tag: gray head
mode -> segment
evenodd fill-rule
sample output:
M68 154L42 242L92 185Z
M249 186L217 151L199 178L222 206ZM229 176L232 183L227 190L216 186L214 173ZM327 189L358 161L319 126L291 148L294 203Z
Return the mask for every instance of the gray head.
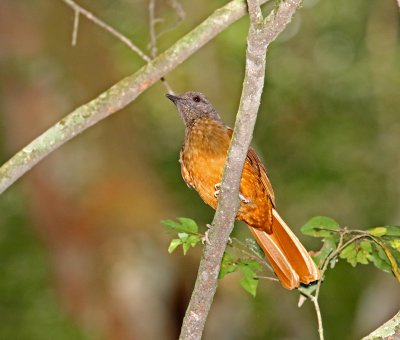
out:
M172 101L176 106L187 128L188 127L192 126L195 121L200 118L207 117L217 120L221 120L217 112L212 105L205 96L204 94L197 92L187 92L180 96L175 96L170 94L166 94L166 97Z

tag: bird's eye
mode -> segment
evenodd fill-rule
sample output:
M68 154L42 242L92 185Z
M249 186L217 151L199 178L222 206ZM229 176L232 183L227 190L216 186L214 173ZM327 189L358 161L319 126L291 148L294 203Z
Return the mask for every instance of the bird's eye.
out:
M199 102L201 101L201 98L198 96L194 96L192 99L194 100L192 101Z

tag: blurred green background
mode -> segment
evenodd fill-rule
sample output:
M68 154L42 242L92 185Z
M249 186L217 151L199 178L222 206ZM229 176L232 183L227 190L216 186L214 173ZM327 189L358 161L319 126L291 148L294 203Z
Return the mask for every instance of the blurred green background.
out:
M213 213L182 181L177 160L183 137L183 125L172 104L164 98L165 88L158 83L126 108L80 135L39 164L0 198L0 339L175 339L192 289L200 254L197 249L184 258L179 251L168 256L167 249L170 238L158 221L179 216L191 217L203 226L212 220ZM362 228L387 224L400 226L400 14L395 1L385 0L307 0L289 27L268 50L266 82L253 144L265 162L276 193L279 212L299 236L299 226L314 215L328 215L348 227ZM17 151L63 116L143 65L142 61L127 48L100 28L81 17L77 47L70 46L74 12L61 1L2 0L0 4L0 155L2 164ZM317 339L316 317L310 304L297 308L298 293L286 291L275 283L261 282L257 297L253 299L239 287L239 276L231 275L221 282L206 328L204 339ZM367 334L395 313L400 307L399 287L394 278L370 266L353 268L341 261L327 276L322 288L320 302L327 339L355 339ZM240 96L248 20L244 17L167 76L175 91L197 90L205 93L229 125L233 124ZM83 0L79 3L125 34L146 51L149 42L148 2L131 0ZM161 52L227 1L185 1L181 3L187 15L179 27L159 38L158 47ZM159 31L174 23L177 17L168 1L158 0L155 14L165 20L156 25ZM309 249L319 249L320 241L300 236ZM249 235L245 227L240 225L234 232L241 238Z

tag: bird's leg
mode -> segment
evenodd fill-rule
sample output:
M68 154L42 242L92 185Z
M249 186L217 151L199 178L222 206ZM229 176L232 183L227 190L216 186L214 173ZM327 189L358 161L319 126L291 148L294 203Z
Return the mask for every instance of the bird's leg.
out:
M214 192L214 197L217 198L218 198L220 191L220 189L221 183L216 183L214 186L215 191ZM245 204L246 204L250 203L250 199L244 196L243 194L239 193L239 197L241 201Z
M208 231L207 229L204 235L201 240L201 241L203 245L205 244L209 245L212 243L209 240L208 236L209 230ZM228 238L228 244L232 244L233 242L231 238L229 236ZM209 229L211 228L211 225L210 224L206 224L206 227Z
M214 192L214 197L217 198L218 198L219 192L220 194L220 189L221 183L216 183L214 186L215 191Z

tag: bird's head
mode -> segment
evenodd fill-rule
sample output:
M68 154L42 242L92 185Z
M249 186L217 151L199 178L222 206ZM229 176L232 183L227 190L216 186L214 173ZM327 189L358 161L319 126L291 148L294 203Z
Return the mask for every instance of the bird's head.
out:
M212 105L208 100L204 94L197 92L187 92L179 96L172 95L170 94L166 94L166 97L172 101L176 106L187 128L188 127L192 126L197 119L201 118L208 117L215 120L221 120L217 112Z

